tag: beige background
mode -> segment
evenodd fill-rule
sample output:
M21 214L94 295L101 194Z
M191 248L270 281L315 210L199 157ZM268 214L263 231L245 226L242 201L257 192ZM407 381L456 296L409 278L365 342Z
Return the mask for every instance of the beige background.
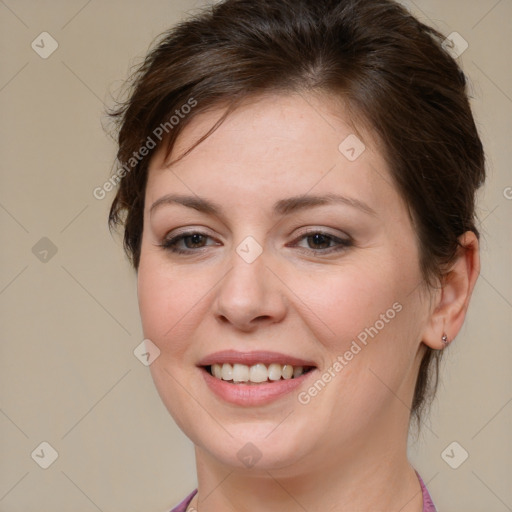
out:
M112 192L102 201L93 198L92 190L106 181L114 159L115 144L104 134L104 102L108 105L132 65L140 61L154 37L203 2L188 0L42 0L0 0L0 109L1 168L0 213L2 252L0 263L1 346L0 483L0 511L104 512L166 511L196 485L192 445L175 426L154 389L148 369L132 353L142 339L137 307L135 278L122 253L120 241L110 235L105 223ZM511 274L512 190L511 155L512 82L510 61L512 0L418 0L406 4L423 20L436 25L445 35L457 30L470 45L460 58L472 84L474 110L487 151L489 179L480 201L483 269L464 329L448 351L437 402L417 442L411 442L411 460L427 482L440 511L503 512L512 510L511 472L512 393L511 378L512 278ZM60 46L48 59L42 59L30 46L42 31L48 31ZM470 456L457 470L449 467L440 454L455 440ZM58 452L58 459L47 469L42 469L30 455L45 440ZM47 241L39 242L46 236L58 250L53 256ZM43 250L49 250L46 262L39 261ZM454 458L460 457L461 448L454 449Z

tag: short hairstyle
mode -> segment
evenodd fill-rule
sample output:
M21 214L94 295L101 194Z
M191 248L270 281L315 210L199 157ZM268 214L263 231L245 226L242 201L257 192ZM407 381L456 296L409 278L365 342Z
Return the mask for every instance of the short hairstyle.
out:
M205 139L244 100L266 93L321 92L332 98L333 112L341 102L376 135L380 142L395 185L407 205L416 232L424 285L438 286L459 250L458 237L468 230L479 236L475 221L475 194L485 179L484 153L469 104L465 75L443 46L444 37L434 29L420 22L394 0L226 0L201 11L162 35L128 82L130 88L129 99L109 112L118 125L118 163L124 170L109 215L109 227L124 226L124 248L136 270L139 264L143 226L144 200L149 161L156 148L165 142L169 155L177 137L192 119L202 112L218 106L227 106L225 114L198 143ZM441 351L426 347L419 369L411 410L419 421L421 409L433 398L437 386ZM165 137L156 137L155 132L160 126L165 128ZM183 112L177 123L170 122L171 117ZM145 157L139 156L145 146Z

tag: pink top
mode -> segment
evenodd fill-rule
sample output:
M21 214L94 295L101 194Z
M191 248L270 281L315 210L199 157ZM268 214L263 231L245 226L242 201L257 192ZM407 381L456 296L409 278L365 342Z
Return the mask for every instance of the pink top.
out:
M416 473L418 477L421 487L423 498L423 512L436 512L436 509L434 505L426 487L423 481L418 473ZM186 512L186 510L193 498L196 494L198 490L194 490L187 498L176 507L169 512Z

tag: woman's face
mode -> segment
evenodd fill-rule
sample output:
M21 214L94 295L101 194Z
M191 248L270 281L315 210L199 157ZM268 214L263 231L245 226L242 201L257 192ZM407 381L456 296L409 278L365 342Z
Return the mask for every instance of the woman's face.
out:
M373 450L390 450L405 440L411 400L420 357L422 332L429 318L429 302L422 290L418 248L408 212L392 181L385 161L369 134L354 135L354 129L319 96L279 95L262 97L231 114L217 130L178 163L166 168L162 149L152 157L146 190L143 235L138 281L138 294L144 334L161 352L149 367L161 398L179 425L197 446L200 453L228 466L300 469L306 461L309 469ZM198 115L180 135L171 157L180 155L213 125L222 113L219 109Z

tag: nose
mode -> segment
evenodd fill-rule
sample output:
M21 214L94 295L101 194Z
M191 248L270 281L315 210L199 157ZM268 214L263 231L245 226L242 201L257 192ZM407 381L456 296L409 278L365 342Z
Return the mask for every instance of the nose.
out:
M229 270L221 281L217 290L217 295L213 304L214 313L219 322L230 325L241 331L250 332L263 325L277 323L283 320L286 314L287 305L284 293L285 285L278 279L276 270L271 270L266 264L265 251L254 262L248 263L241 258L238 254L234 252Z

